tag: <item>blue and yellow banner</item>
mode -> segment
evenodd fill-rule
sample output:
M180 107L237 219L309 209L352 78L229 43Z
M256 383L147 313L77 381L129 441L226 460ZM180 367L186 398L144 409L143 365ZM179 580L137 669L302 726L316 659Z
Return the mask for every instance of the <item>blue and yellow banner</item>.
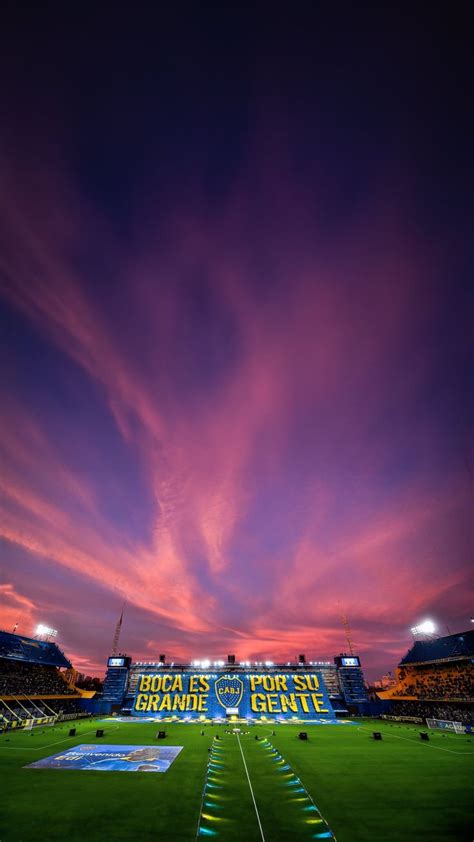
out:
M136 693L131 712L136 716L175 716L190 718L215 718L233 714L243 718L310 719L334 719L334 713L321 674L316 672L291 674L285 673L255 673L235 672L221 675L184 672L180 673L159 672L142 673L138 680Z

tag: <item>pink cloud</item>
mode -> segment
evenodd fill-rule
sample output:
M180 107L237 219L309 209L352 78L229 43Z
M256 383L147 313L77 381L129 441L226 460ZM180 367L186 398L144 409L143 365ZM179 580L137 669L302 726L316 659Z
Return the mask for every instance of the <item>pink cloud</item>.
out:
M20 395L8 401L1 432L5 456L3 538L29 552L49 559L51 572L62 568L81 577L84 588L100 586L168 626L162 645L239 647L239 657L297 651L340 648L339 603L359 620L374 623L357 634L363 652L378 642L387 650L396 651L398 630L387 634L386 623L405 624L409 613L420 612L448 587L465 587L467 562L450 518L457 513L464 525L466 493L459 464L441 464L446 434L437 419L415 414L417 397L433 365L433 351L418 339L436 316L439 300L426 297L433 267L422 245L407 232L400 212L377 202L339 232L336 246L304 211L289 221L287 207L299 206L288 185L283 185L274 207L252 203L245 178L219 218L172 214L163 247L145 246L132 259L95 213L67 189L65 202L57 185L19 198L6 191L3 207L9 241L2 263L6 299L55 351L82 370L145 482L144 504L152 510L149 533L136 535L129 520L112 519L101 507L101 477L96 469L78 470ZM104 300L87 274L87 261L76 259L86 241L92 254L107 252L108 292ZM430 532L452 547L456 561L443 569L440 551L427 540ZM202 317L194 299L205 292L212 303L212 317ZM108 470L119 487L128 480L125 474L114 477L113 455ZM404 477L396 472L403 460L414 463ZM71 415L65 423L75 430L84 422ZM76 434L95 436L93 412L89 428ZM193 271L205 281L187 282ZM77 658L89 658L74 642ZM275 533L282 535L279 547L273 546ZM50 398L47 412L59 411ZM193 354L203 354L198 367Z
M0 598L2 607L0 623L3 630L10 631L21 621L33 625L36 617L36 607L32 600L17 592L12 584L8 583L0 584Z

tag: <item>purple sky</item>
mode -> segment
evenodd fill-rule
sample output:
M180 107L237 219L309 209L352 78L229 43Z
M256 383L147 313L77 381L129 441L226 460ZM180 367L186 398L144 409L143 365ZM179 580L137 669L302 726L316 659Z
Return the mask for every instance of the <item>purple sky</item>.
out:
M38 621L60 629L59 643L80 670L102 672L123 600L127 603L120 645L133 657L223 657L287 660L304 651L308 658L330 658L347 647L339 615L348 614L357 650L370 678L394 666L410 645L409 626L429 616L439 623L441 633L465 629L472 613L472 515L473 451L469 276L461 184L443 164L451 154L451 136L441 134L437 151L427 144L436 120L447 116L429 100L430 81L369 52L372 67L310 63L310 38L303 59L288 51L292 72L286 77L273 52L273 65L253 45L251 71L233 63L225 95L211 71L222 54L175 62L165 79L150 59L156 85L141 70L117 79L97 43L91 48L94 73L80 77L84 91L59 72L68 62L66 46L32 80L17 67L12 95L25 106L11 111L1 150L0 242L2 311L0 625L29 635ZM398 80L393 102L374 88L376 70ZM287 85L270 84L272 65ZM393 105L403 93L411 97L398 112ZM354 90L337 97L349 78ZM388 46L400 60L399 46L389 39ZM415 48L406 60L418 67Z

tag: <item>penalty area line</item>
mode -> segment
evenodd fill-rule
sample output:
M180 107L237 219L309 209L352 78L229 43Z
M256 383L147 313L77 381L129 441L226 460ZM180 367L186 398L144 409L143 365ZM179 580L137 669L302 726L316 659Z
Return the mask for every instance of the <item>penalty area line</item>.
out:
M258 810L255 798L254 793L249 774L242 747L238 733L237 737L242 758L248 782L254 806L262 840L264 842L265 842L265 838L262 827Z

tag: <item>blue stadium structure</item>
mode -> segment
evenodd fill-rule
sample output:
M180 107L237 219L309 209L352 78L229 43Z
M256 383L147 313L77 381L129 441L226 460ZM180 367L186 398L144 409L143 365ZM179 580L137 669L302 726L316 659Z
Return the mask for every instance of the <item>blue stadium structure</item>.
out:
M431 719L439 719L455 721L468 724L472 723L474 716L474 631L470 630L460 634L454 634L439 638L416 641L401 661L396 671L396 684L385 691L379 691L378 696L382 700L391 702L390 715L401 716L421 721Z
M461 661L465 659L474 659L474 630L470 630L461 634L453 634L448 636L427 640L420 640L416 641L405 657L400 662L400 666L409 664L426 663L433 663L437 661Z
M32 726L38 724L48 724L57 720L71 718L84 713L81 692L68 682L66 672L71 669L71 663L55 643L21 636L6 632L0 632L0 729Z
M347 705L351 712L362 713L368 702L368 695L365 680L359 658L353 655L346 655L342 654L334 659L338 669L338 674L341 690Z
M106 703L113 712L122 712L139 717L161 717L174 716L185 719L234 716L249 719L301 720L324 722L369 708L368 697L360 661L357 656L340 655L331 662L307 662L304 656L293 662L282 663L262 662L252 664L245 662L236 663L233 655L226 661L179 663L166 663L166 659L134 662L128 656L113 656L109 657L100 711L104 712ZM98 710L99 699L93 709Z
M113 656L108 659L107 669L102 696L102 700L111 706L122 705L127 693L129 678L129 671L131 663L131 658L124 656Z
M11 633L0 631L0 659L6 659L54 666L60 668L71 668L70 662L55 643L40 640L33 638L24 637Z

